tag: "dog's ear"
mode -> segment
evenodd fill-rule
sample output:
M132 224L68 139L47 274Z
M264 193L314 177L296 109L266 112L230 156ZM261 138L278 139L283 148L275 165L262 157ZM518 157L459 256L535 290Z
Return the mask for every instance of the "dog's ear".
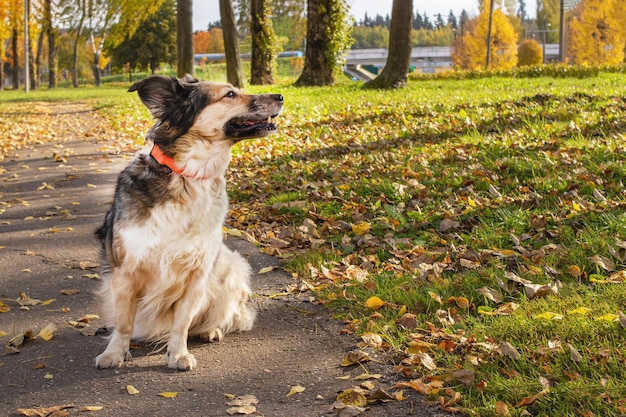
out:
M131 92L137 91L139 96L142 101L150 111L154 118L176 124L183 119L193 118L192 114L196 109L197 106L206 106L208 103L208 96L194 88L198 81L190 75L186 75L183 79L178 79L173 77L157 76L152 76L137 82L130 87L128 91Z

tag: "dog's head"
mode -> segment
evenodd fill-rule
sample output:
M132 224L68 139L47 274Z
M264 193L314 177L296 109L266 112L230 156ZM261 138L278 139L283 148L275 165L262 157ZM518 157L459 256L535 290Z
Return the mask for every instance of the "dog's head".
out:
M179 166L187 165L190 160L202 165L202 155L215 155L215 149L228 150L233 144L243 139L264 137L278 131L273 119L279 115L283 106L283 96L279 94L264 94L254 95L244 94L231 85L200 81L188 75L181 79L161 76L152 76L137 82L129 88L129 92L137 91L140 98L150 111L156 122L146 137L160 148L167 157L173 158Z

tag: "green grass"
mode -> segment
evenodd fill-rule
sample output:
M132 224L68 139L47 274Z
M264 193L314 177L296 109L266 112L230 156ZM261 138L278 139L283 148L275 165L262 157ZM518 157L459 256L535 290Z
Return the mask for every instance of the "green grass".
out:
M316 297L347 323L348 331L380 333L402 373L412 379L443 380L446 387L432 396L448 399L457 391L462 399L454 405L468 415L497 416L496 407L506 403L511 415L560 416L617 416L626 414L626 330L617 318L626 308L625 251L626 229L626 149L626 74L605 71L585 78L567 78L565 72L557 78L541 76L530 78L496 76L491 78L411 80L405 90L381 92L361 89L359 84L343 80L338 86L323 88L295 88L283 80L276 86L248 87L247 92L280 92L287 98L277 136L236 144L230 176L231 214L228 221L252 234L268 252L286 258L286 268L316 287ZM130 137L142 137L149 117L135 96L110 87L25 94L18 92L0 92L0 111L26 100L87 101ZM506 277L517 276L534 284L555 284L557 294L535 297ZM420 343L427 343L436 368L422 366L418 357ZM382 298L386 305L375 312L364 305L371 296ZM456 371L469 370L475 380L467 385L453 376ZM520 353L516 360L500 347L508 342ZM416 316L416 327L404 328L406 313ZM287 247L273 247L274 237L290 243ZM500 296L494 301L485 294L484 286Z

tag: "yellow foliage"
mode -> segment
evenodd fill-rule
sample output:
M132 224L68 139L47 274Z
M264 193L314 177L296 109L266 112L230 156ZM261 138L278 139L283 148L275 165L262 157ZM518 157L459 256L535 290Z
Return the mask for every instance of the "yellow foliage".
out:
M618 16L624 16L626 12L623 0L583 0L574 12L569 26L568 37L569 41L568 50L568 55L572 62L579 65L613 65L624 61L624 51L626 34L625 23L617 19Z
M489 27L489 8L486 4L482 13L476 18L467 23L465 35L457 39L456 49L452 58L456 66L465 69L483 69L486 64L488 31ZM500 9L493 10L490 60L489 69L509 69L515 67L517 63L517 35L511 22Z
M518 66L529 66L540 65L543 61L543 48L536 40L532 39L526 39L522 41L518 49Z

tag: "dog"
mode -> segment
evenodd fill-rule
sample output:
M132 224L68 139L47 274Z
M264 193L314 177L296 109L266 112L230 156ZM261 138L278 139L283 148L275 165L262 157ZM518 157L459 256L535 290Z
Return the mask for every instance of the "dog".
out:
M136 93L156 121L145 136L148 147L138 153L118 177L113 202L102 224L95 233L101 244L103 279L99 293L102 303L102 314L107 328L113 328L107 347L96 359L97 368L116 368L129 358L130 340L167 344L168 368L192 371L197 362L187 348L187 339L193 335L209 341L220 341L227 332L251 330L256 314L248 300L250 293L250 266L241 255L225 246L222 239L222 227L229 207L224 175L230 161L232 145L243 139L264 137L278 131L274 120L282 110L284 99L280 94L247 95L230 85L200 81L188 75L183 78L152 76L134 83L128 91Z

